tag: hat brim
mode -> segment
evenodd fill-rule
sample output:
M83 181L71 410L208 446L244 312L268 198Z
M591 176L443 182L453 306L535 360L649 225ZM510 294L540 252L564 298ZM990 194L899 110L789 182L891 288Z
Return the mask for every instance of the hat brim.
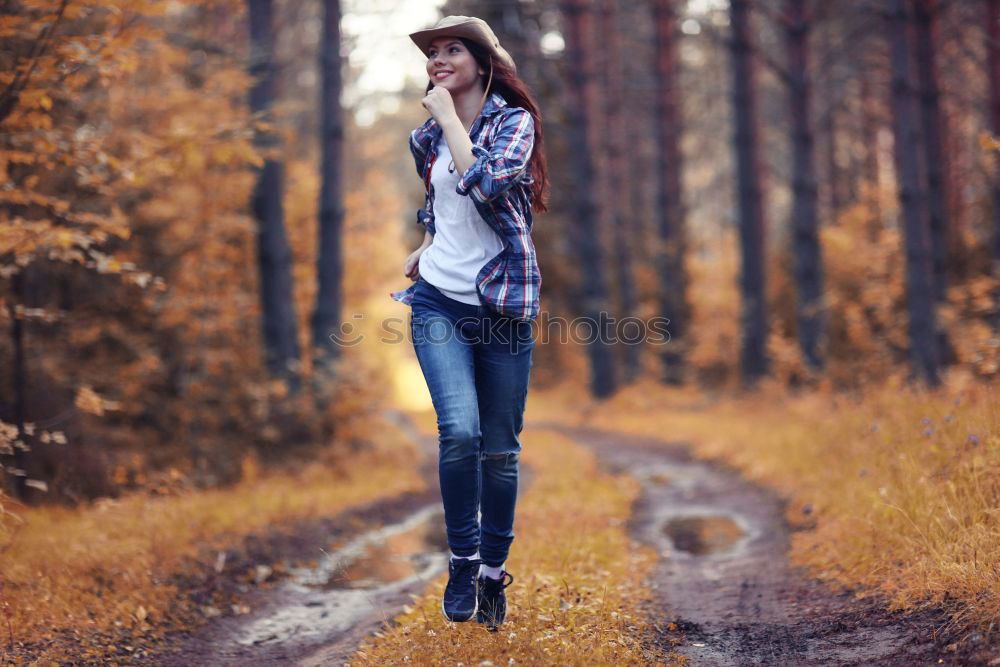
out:
M482 45L512 68L517 69L513 59L503 47L495 47L483 42L483 34L475 22L470 21L448 26L417 31L409 34L410 38L425 56L429 57L429 49L432 42L439 37L450 36L465 38Z
M482 36L471 21L448 26L417 31L409 34L410 38L425 55L428 55L429 48L434 39L445 36L449 36L462 37L479 42Z

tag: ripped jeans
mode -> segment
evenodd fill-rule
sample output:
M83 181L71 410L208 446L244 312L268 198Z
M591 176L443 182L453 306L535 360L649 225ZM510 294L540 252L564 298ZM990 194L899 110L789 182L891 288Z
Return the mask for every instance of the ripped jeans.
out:
M483 305L468 304L448 297L419 276L411 305L411 333L414 349L428 387L437 416L439 439L439 474L448 543L453 553L462 557L479 553L486 566L499 567L506 559L514 537L513 524L517 492L521 433L534 344L530 321L500 316Z

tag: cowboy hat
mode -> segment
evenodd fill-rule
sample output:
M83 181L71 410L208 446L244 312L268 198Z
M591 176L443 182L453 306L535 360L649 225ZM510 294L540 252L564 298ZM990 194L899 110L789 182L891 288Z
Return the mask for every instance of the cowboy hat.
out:
M513 59L507 51L500 45L499 41L487 23L480 18L456 15L442 17L432 28L410 33L409 36L425 55L429 56L428 52L431 43L435 38L443 36L454 36L464 38L475 42L485 47L496 57L503 61L511 68L517 70Z

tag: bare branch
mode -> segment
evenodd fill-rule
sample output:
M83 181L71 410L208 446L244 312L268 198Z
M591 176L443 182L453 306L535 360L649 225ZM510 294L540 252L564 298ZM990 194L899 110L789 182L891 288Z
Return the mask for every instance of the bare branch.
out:
M765 3L750 3L750 8L759 12L780 26L784 29L794 28L795 27L791 20L785 12L774 10Z
M786 70L779 64L768 56L768 54L761 49L754 46L752 49L754 56L760 58L763 63L767 66L769 70L773 71L783 83L790 86L790 79ZM724 34L715 26L709 23L701 24L702 32L714 42L724 48L729 48L731 45L731 39L728 35Z
M783 83L787 86L792 86L793 82L791 77L787 69L772 58L764 51L755 47L752 50L754 56L759 58L779 79Z

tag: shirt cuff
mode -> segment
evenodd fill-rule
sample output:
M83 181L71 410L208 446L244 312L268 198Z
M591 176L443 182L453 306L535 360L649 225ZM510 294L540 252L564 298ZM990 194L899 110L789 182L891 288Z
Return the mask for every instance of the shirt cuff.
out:
M464 172L456 187L457 193L461 195L468 195L471 188L481 180L485 169L486 160L490 157L489 151L480 145L473 144L471 149L475 160L471 166Z
M435 232L434 217L426 208L418 208L416 214L417 220L417 224L423 225L427 231L429 231L433 236Z

